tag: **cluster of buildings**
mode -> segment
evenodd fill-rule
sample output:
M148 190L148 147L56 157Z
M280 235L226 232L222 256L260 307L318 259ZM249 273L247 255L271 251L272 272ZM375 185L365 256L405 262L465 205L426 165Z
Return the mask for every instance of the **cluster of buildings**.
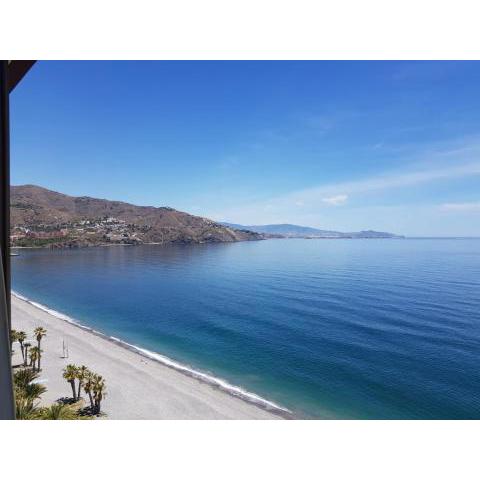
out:
M28 244L30 239L34 243L39 240L60 242L68 240L78 240L95 243L142 243L141 234L149 230L149 226L140 226L132 224L128 224L123 220L111 217L102 217L104 218L82 220L77 222L66 222L59 224L36 224L27 226L21 225L16 225L12 227L10 240L11 238L12 245L24 244Z

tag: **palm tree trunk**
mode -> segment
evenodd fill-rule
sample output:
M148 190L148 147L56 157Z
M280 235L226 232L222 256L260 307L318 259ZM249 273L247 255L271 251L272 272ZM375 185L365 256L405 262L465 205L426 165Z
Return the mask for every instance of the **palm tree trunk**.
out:
M38 372L40 372L41 355L40 344L40 339L38 342L38 350L39 348L38 357Z
M76 396L75 385L75 381L73 380L68 381L70 382L73 394L73 399L75 402Z
M91 411L93 415L94 412L94 403L92 395L90 391L88 393L90 401L91 407Z
M20 342L21 351L23 363L25 360L24 349L23 342Z
M79 380L78 390L77 401L79 401L80 400L81 390L82 385L80 381Z

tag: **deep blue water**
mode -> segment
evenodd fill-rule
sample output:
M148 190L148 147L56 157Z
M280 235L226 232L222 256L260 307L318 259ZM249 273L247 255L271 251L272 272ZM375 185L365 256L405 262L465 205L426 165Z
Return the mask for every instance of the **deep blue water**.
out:
M166 247L154 246L95 248L75 250L21 250L21 256L12 258L14 290L101 331L216 375L285 406L302 417L326 418L480 418L480 240L454 239L401 239L395 240L275 240L229 244Z

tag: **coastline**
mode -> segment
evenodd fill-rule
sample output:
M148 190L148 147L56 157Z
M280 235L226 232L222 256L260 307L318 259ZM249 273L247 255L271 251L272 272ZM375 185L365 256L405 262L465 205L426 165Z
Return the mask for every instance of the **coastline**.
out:
M103 405L108 419L290 419L294 417L290 411L268 400L206 373L190 368L163 355L126 342L83 325L66 315L12 292L12 327L18 330L25 330L29 335L35 326L41 325L47 328L48 334L44 341L41 381L45 381L47 392L41 402L50 403L69 394L69 386L62 376L61 371L67 363L85 364L104 376L107 382L107 398ZM61 346L63 340L67 341L71 358L61 358ZM20 362L19 349L17 344L13 361L14 365ZM147 405L140 404L145 397L149 398Z

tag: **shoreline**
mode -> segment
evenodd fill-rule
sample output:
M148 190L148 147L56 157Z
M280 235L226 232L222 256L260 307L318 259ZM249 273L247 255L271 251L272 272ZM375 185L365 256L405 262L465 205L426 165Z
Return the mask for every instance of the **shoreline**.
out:
M90 343L93 337L105 342L110 348L115 347L124 352L128 352L138 358L153 361L158 370L167 370L193 382L191 387L200 384L220 396L226 396L267 414L266 418L293 419L294 415L287 409L254 393L232 384L222 379L182 364L162 354L129 343L116 337L110 336L90 327L83 325L71 317L32 300L12 290L12 310L25 310L25 307L35 310L46 317L44 320L59 324L58 320L71 329L70 336L76 329L78 335L84 333L86 343ZM264 418L263 414L257 416L253 410L247 418ZM14 311L12 323L14 328L19 329L15 318ZM192 410L192 415L184 418L198 418ZM108 358L109 351L102 350ZM108 388L109 380L108 376L104 375L106 379ZM240 411L238 418L245 418ZM123 382L128 385L128 376ZM108 399L105 403L108 414ZM153 419L157 416L148 417L144 419ZM223 399L218 398L214 403ZM64 390L68 394L68 388ZM88 363L83 361L79 363ZM148 364L142 360L142 363Z

